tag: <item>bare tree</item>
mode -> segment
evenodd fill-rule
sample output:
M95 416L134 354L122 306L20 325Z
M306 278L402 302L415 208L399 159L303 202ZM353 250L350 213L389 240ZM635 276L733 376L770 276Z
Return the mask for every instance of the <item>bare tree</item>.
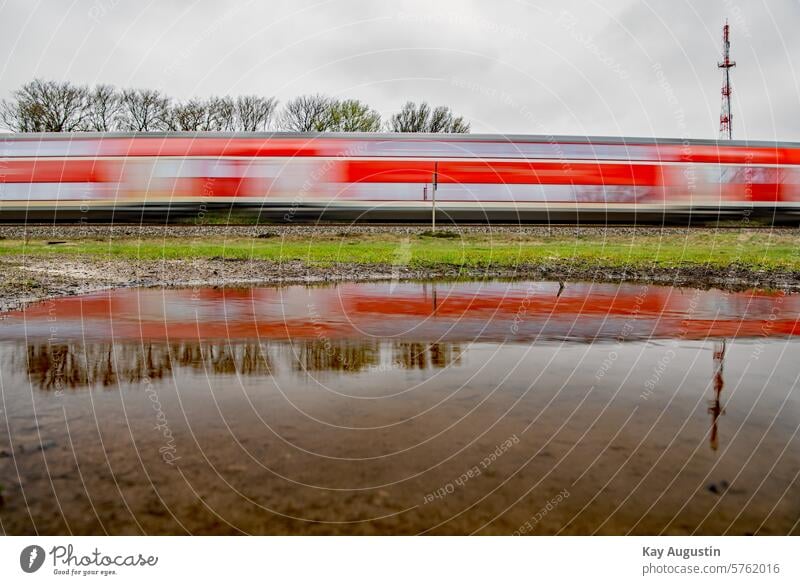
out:
M40 104L23 101L18 99L0 101L0 125L5 128L14 132L39 132L44 131L44 122L43 109Z
M278 102L274 97L266 98L254 95L248 96L241 96L237 98L235 103L236 129L240 131L248 132L265 131L270 125Z
M421 102L418 107L414 102L408 101L399 112L393 115L389 123L389 129L394 132L453 133L466 133L470 132L470 125L460 116L456 116L447 106L439 106L432 110L427 102Z
M212 98L209 103L209 107L214 124L214 129L218 131L223 131L228 132L238 130L236 104L234 100L228 96L224 98Z
M439 106L434 109L431 115L429 126L426 132L437 133L469 133L470 129L469 124L464 121L463 117L455 116L451 110L445 106Z
M11 100L4 100L0 106L0 122L10 130L20 132L71 132L85 129L88 110L88 89L84 86L77 86L67 82L45 81L38 79L24 85L13 92Z
M430 115L430 106L425 102L421 103L418 108L414 102L409 101L403 107L401 111L392 116L389 125L389 129L394 132L425 132Z
M179 131L199 131L204 130L208 120L208 109L206 104L196 100L191 100L185 103L178 104L171 108L168 116L167 123L170 130Z
M117 126L117 121L121 107L121 97L116 88L110 85L98 85L89 93L87 119L87 127L92 130L100 132L107 132L116 130Z
M303 132L316 131L320 132L329 130L332 124L331 107L334 102L327 96L317 94L313 95L306 95L295 98L287 103L281 115L280 128L288 131Z
M220 98L214 97L207 100L191 100L187 102L178 104L171 108L167 121L167 125L170 130L181 131L232 131L237 130L236 103L229 98Z
M119 128L125 130L146 132L157 131L168 129L170 99L156 90L134 89L127 89L122 92L121 103L121 109L119 117Z
M37 79L12 92L11 99L0 101L0 125L15 132L63 132L89 130L104 132L122 130L146 132L167 130L188 131L233 131L254 132L267 130L273 125L278 103L274 97L249 96L195 99L173 105L170 98L157 90L131 89L120 91L109 85L99 85L91 90L65 82L45 81ZM381 130L381 114L366 104L356 99L338 100L319 94L300 96L288 102L278 116L277 125L284 130L299 132L377 132ZM408 102L386 124L386 129L395 132L468 133L471 126L460 116L456 116L446 105L433 108L427 103Z
M371 108L366 104L358 100L351 99L334 102L331 106L330 111L331 120L329 130L339 132L376 132L380 130L381 126L381 117L379 113Z

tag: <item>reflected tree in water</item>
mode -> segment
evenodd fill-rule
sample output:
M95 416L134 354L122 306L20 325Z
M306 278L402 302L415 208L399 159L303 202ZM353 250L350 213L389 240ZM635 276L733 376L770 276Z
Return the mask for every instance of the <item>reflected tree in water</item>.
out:
M460 363L462 350L459 344L443 343L401 342L383 343L379 341L331 340L319 340L296 342L292 345L294 354L293 369L297 371L326 371L359 372L369 369L381 369L389 361L394 368L410 370L416 369L441 368ZM389 356L384 356L384 350Z
M380 362L380 345L378 341L367 342L344 340L326 340L301 341L292 344L294 354L293 369L297 371L336 371L357 372L376 365Z
M26 345L25 360L17 360L12 356L12 369L25 372L33 383L43 390L56 390L96 386L109 387L119 384L133 384L167 377L178 367L216 375L267 376L276 373L275 358L287 364L292 371L315 371L360 372L390 363L392 368L414 370L439 369L460 363L462 350L459 344L441 343L361 341L357 340L317 340L289 343L228 342L132 343L44 343Z
M32 383L44 390L56 390L95 386L109 387L121 383L137 383L146 379L157 380L169 375L176 367L189 368L213 374L270 375L273 370L270 357L262 343L195 343L187 342L166 345L154 343L134 344L110 344L106 343L90 344L68 343L52 344L48 343L27 345L25 365L12 361L12 365L16 370L23 366Z
M397 342L393 344L393 362L407 369L426 369L430 367L439 369L460 363L462 350L459 344L441 343Z

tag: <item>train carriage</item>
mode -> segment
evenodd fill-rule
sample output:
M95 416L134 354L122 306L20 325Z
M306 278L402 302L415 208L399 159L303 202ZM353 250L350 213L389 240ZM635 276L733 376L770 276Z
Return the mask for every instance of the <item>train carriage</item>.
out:
M74 134L9 134L0 139L0 221L52 219L99 221L132 219L161 220L212 209L233 210L259 214L262 219L279 221L324 220L403 222L430 220L434 194L439 221L478 222L599 221L605 222L714 220L744 218L794 224L800 207L800 144L785 143L592 137L382 134L236 134L192 133L104 134L78 133Z

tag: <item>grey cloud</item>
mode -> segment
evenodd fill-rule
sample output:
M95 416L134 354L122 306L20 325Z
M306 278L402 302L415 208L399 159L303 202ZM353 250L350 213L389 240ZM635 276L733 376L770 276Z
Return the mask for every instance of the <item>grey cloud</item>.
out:
M320 92L366 100L387 117L409 99L448 105L473 122L473 130L488 132L716 137L721 76L715 66L720 49L720 26L726 14L730 20L737 68L733 71L735 132L737 137L793 140L800 134L800 79L792 58L800 53L800 40L793 30L800 14L797 2L725 0L711 2L616 0L610 2L546 1L456 1L282 0L265 3L245 0L223 4L212 1L132 3L115 0L89 0L73 2L9 0L0 9L0 96L34 77L157 88L179 98L204 95L259 93L285 100L302 93Z

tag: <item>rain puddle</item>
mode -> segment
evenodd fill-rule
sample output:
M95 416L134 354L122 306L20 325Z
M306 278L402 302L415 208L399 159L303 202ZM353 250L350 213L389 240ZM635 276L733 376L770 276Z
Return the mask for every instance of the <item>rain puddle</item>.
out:
M800 297L773 291L725 292L631 284L525 282L385 283L317 287L118 290L43 302L0 317L0 525L5 533L76 534L232 534L472 534L783 534L800 532L800 397L796 389L800 372Z

